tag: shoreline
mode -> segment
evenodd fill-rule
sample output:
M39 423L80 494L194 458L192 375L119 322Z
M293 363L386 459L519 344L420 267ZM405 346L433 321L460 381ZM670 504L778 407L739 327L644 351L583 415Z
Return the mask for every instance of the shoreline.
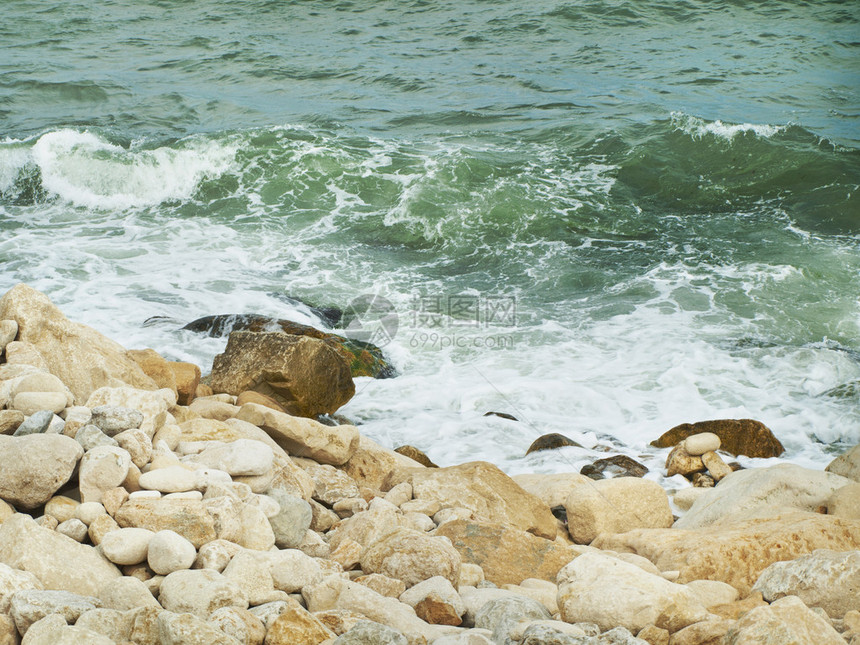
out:
M351 425L323 425L315 417L335 414L356 392L348 362L323 339L277 333L233 332L224 353L216 357L210 385L200 385L200 367L166 360L152 350L129 351L86 326L69 321L43 294L20 284L0 298L0 575L12 593L0 592L0 636L15 644L27 633L29 642L158 643L467 643L686 644L763 642L764 631L816 636L818 643L860 643L860 603L850 592L860 580L860 445L818 472L790 464L734 470L722 455L775 456L782 447L763 425L732 420L675 429L667 471L713 479L709 488L682 488L671 500L664 485L631 474L632 463L607 465L609 477L594 480L579 473L508 475L487 461L433 469L376 443ZM669 502L688 508L677 522Z

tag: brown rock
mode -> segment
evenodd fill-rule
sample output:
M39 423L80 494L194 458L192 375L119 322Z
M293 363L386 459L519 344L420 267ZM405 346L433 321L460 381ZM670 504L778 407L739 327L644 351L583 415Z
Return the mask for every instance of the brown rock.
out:
M202 545L216 539L214 520L206 510L202 501L189 499L165 499L135 499L127 501L116 511L115 518L119 526L123 528L130 527L145 528L155 532L163 530L171 530L183 536L199 549Z
M721 439L721 449L736 455L745 455L751 457L764 458L780 456L784 451L783 446L768 428L761 422L749 419L725 419L681 424L664 433L660 438L650 444L662 448L671 447L676 445L688 437L699 433L708 432L715 434Z
M128 354L123 347L87 326L69 321L50 301L45 295L24 284L19 284L6 293L0 301L0 319L11 319L18 323L18 341L32 344L44 360L47 369L69 387L77 401L86 401L92 392L101 387L129 385L137 388L151 390L158 389L155 383Z
M533 452L548 450L571 446L576 447L582 447L580 444L559 433L551 433L540 436L530 445L525 454L527 455Z
M479 520L505 523L547 539L554 539L557 532L557 522L549 507L535 496L527 492L512 479L493 464L478 461L445 468L410 470L408 478L413 487L413 498L417 500L435 500L443 507L462 507L471 510ZM400 481L390 481L391 487Z
M457 612L455 608L449 603L432 597L428 597L416 604L414 608L417 616L421 619L430 624L459 626L462 622L462 618Z
M528 578L538 578L554 582L560 569L577 555L573 547L564 546L557 543L511 527L493 523L463 520L452 520L441 525L433 534L448 537L464 562L478 565L483 569L485 578L496 585L517 584Z
M317 645L328 639L336 637L334 633L309 612L301 607L289 607L269 625L264 645Z
M346 463L338 468L355 480L360 485L379 491L383 488L387 479L392 476L396 477L406 469L421 467L421 464L407 456L383 447L364 435L359 435L358 448Z
M430 468L439 468L436 464L430 460L424 452L413 446L409 445L404 445L394 449L395 452L411 459L421 465Z
M246 403L256 403L268 407L277 411L286 413L287 411L274 399L261 393L249 390L239 394L236 401L236 405L240 407Z
M214 394L214 392L210 385L203 383L199 383L195 391L195 397L203 397L210 396Z
M715 480L709 475L701 472L697 472L692 475L692 482L694 487L701 488L713 488L715 485Z
M592 479L597 480L604 479L607 472L614 477L643 477L648 471L647 467L633 459L625 455L613 455L611 457L600 459L590 464L584 465L579 473Z
M177 385L173 371L170 369L168 361L153 349L148 348L140 350L128 350L128 355L139 365L146 375L150 377L156 383L158 388L166 388L172 390L175 394L177 391Z
M406 590L406 586L403 581L380 574L375 573L367 575L360 576L353 581L364 585L384 596L398 598Z
M700 579L720 580L736 588L744 595L748 594L762 571L773 562L793 559L817 549L829 549L847 551L860 548L860 522L826 515L798 511L776 516L723 525L712 525L702 529L635 529L624 534L601 535L591 545L601 549L636 553L649 559L662 571L680 571L679 583Z
M213 363L211 382L213 390L237 395L247 390L257 391L273 398L291 414L313 418L321 414L331 414L351 399L355 392L349 365L337 351L321 340L278 333L232 332L224 353L217 355Z
M668 478L669 477L679 474L686 476L692 475L694 473L704 471L705 467L701 457L690 455L684 448L682 443L673 448L667 457L666 464Z
M709 475L717 482L733 472L732 470L722 459L716 452L710 451L705 453L700 457L704 465L708 470Z
M201 376L201 371L199 367L193 363L176 361L170 361L167 364L173 375L176 386L178 404L187 406L193 401L196 396Z
M312 614L329 629L339 636L350 630L359 621L368 619L362 614L344 609L330 609L332 610L318 611Z
M645 641L651 645L670 645L670 635L669 631L658 627L652 624L645 627L638 632L637 637L638 638Z
M724 641L723 638L730 628L734 625L735 621L719 618L699 622L684 628L674 633L671 638L671 645L723 645Z
M17 428L24 421L25 415L21 412L17 410L0 410L0 435L12 435Z

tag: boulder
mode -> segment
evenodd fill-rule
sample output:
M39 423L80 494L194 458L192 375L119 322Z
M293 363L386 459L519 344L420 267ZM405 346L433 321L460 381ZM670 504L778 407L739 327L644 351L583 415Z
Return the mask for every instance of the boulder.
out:
M0 435L0 498L18 507L26 509L35 508L48 501L71 477L78 462L84 454L82 447L73 439L62 435L47 434L32 434L18 437Z
M266 645L317 645L329 639L334 638L335 634L309 612L301 607L292 606L288 608L269 624L266 636Z
M597 460L591 464L584 465L579 473L592 479L597 480L604 479L607 473L615 477L643 477L648 471L647 467L633 459L625 455L614 455L614 456Z
M360 561L362 570L367 573L380 573L403 581L409 587L435 576L440 576L457 585L459 579L461 557L448 538L430 536L414 530L402 528L370 544L361 555Z
M147 554L147 562L152 570L159 575L168 575L176 571L190 568L196 559L197 553L194 545L185 538L172 530L163 530L154 534L149 543Z
M549 507L535 496L527 492L512 479L493 464L478 461L444 468L422 468L403 472L404 479L412 484L414 500L437 501L441 507L462 507L471 510L480 521L507 523L514 527L548 539L554 539L557 531L557 522ZM390 487L401 482L390 480Z
M374 574L362 575L354 579L355 582L362 584L370 588L384 596L398 598L414 607L414 603L400 597L406 590L406 586L404 582L381 574L373 573ZM444 580L440 576L432 579ZM415 586L424 584L423 582Z
M200 464L227 472L232 476L253 476L264 475L272 468L274 456L272 448L259 441L247 439L239 439L224 445L207 448L192 457L193 461Z
M130 408L139 412L143 415L143 421L139 426L151 439L167 420L167 410L176 404L175 393L168 389L163 389L150 391L128 387L103 387L93 392L87 400L86 407L97 408L104 406L115 408ZM112 419L113 426L119 432L128 428L116 427L122 425L119 419Z
M675 528L684 529L702 528L719 522L734 521L763 514L775 514L789 510L815 511L826 503L833 492L851 481L838 475L806 469L793 464L784 463L767 468L748 469L734 472L724 478L719 485L697 499L685 515L675 523Z
M113 489L121 485L127 477L131 463L131 458L128 452L118 447L108 446L98 446L86 452L81 460L79 472L79 485L82 502L100 502L105 491Z
M201 377L201 370L197 365L187 362L176 362L172 361L167 363L173 374L176 385L177 397L177 404L187 406L194 400Z
M155 382L145 374L123 347L87 326L69 321L50 301L45 295L24 284L19 284L7 292L0 300L0 319L15 320L18 325L17 341L31 344L42 357L49 371L60 379L72 392L78 401L85 401L93 391L104 386L128 385L144 389L157 389Z
M275 537L275 544L279 549L299 547L305 534L310 527L312 519L312 510L308 502L279 488L269 489L268 495L280 506L277 514L268 518Z
M465 605L454 587L449 580L440 576L436 576L415 584L399 596L400 600L414 608L418 617L431 624L459 626L462 622L462 617L465 612Z
M476 628L492 631L492 640L497 643L505 643L509 642L510 633L518 623L552 619L549 611L540 603L530 598L515 595L492 600L486 603L476 612L474 624Z
M856 482L842 487L838 489L831 495L826 504L828 514L850 519L860 520L860 482Z
M289 415L258 404L249 403L242 406L236 418L241 421L245 421L262 429L284 450L292 455L309 458L319 463L338 466L347 462L358 449L359 434L355 426L342 426L330 427L313 420Z
M572 548L505 525L459 519L446 522L435 531L435 535L449 538L453 546L460 554L462 562L478 565L482 568L485 578L496 585L517 584L528 578L537 578L554 581L560 569L577 554Z
M17 410L0 410L0 435L10 435L14 433L20 425L24 422L25 416L23 413Z
M637 529L621 534L603 534L592 543L593 547L621 552L632 552L647 558L662 571L679 571L679 582L703 579L723 581L738 589L742 595L747 595L763 570L774 562L794 559L817 549L848 551L860 548L860 521L847 520L832 516L794 511L783 515L754 519L733 523L719 523L699 530L665 529Z
M356 391L349 365L331 346L321 340L276 332L240 332L231 332L225 351L214 358L210 383L214 391L238 395L247 390L257 391L274 399L291 414L312 418L322 414L331 414L350 400Z
M860 550L841 552L829 550L817 550L810 554L804 555L790 561L775 562L762 571L752 589L753 592L761 592L765 601L772 602L786 596L797 596L809 607L819 607L825 610L831 618L842 618L847 611L860 610Z
M248 598L241 588L217 572L207 569L182 570L171 573L165 577L161 583L158 600L164 609L177 613L187 612L204 619L217 609L224 607L238 607L244 609L248 608Z
M768 428L761 422L749 419L726 419L686 423L676 426L651 443L655 447L663 448L672 447L691 436L706 432L719 436L721 449L735 455L743 455L759 458L777 457L784 452L783 446Z
M16 514L0 524L0 562L35 575L46 589L64 590L87 595L97 595L100 586L121 575L118 569L90 546L85 546L66 536L39 526L28 515Z
M708 613L691 590L684 586L670 582L659 576L645 572L641 568L612 557L594 552L590 552L579 556L559 572L558 581L559 587L558 602L562 619L567 622L594 622L604 631L620 625L635 633L651 624L671 632L708 618Z
M525 454L528 455L534 452L549 450L565 447L577 447L582 448L581 444L578 443L561 434L555 433L551 433L540 436L530 445Z
M776 645L811 644L820 645L845 645L845 641L834 629L827 620L811 610L796 596L789 596L779 600L768 606L758 607L745 614L728 631L724 638L725 645L745 645L749 644Z
M620 533L636 528L667 528L673 524L673 518L666 493L660 485L652 481L634 477L620 477L589 482L571 489L565 504L569 532L572 539L579 544L588 544L601 533Z
M266 628L260 619L248 610L232 607L224 607L213 612L209 617L207 622L215 626L229 636L235 639L242 645L262 645L266 635Z
M214 521L201 500L165 498L167 499L130 499L117 510L114 518L120 527L130 527L145 528L151 531L172 530L186 538L197 548L216 538Z
M827 466L825 470L832 473L846 477L855 481L860 482L860 443L836 458Z
M18 330L18 325L16 321L12 320L0 320L0 354L9 343L15 340Z
M177 385L175 376L173 371L170 367L168 361L157 352L150 348L140 350L129 350L128 355L138 364L145 374L151 378L156 384L159 389L164 388L171 389L175 394L177 391Z
M106 534L100 543L102 554L112 562L119 565L135 565L147 560L149 545L155 533L149 530L141 528L122 528Z

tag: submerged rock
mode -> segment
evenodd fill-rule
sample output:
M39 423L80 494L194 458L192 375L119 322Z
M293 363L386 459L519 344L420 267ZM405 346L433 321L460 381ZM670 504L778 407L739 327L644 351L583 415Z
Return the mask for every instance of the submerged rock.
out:
M672 447L691 436L707 432L719 436L721 449L735 455L744 455L757 458L777 457L784 452L783 446L770 430L761 422L750 419L723 419L680 424L671 429L650 444L660 448Z
M525 454L527 455L533 452L555 449L570 446L583 447L578 443L561 434L555 433L551 433L542 436L537 439L530 445Z
M647 467L633 459L625 455L615 455L611 457L600 459L591 464L582 467L579 473L595 480L604 479L606 473L608 473L615 477L643 477L648 471Z

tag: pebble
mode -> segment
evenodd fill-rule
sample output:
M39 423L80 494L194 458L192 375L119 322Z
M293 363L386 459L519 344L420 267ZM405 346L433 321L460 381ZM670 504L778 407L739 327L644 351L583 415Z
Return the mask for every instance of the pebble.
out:
M195 489L197 481L197 477L194 471L189 470L183 466L167 466L169 467L152 470L142 474L139 480L139 484L142 489L155 490L164 493L185 492Z
M197 551L192 543L177 533L171 530L162 530L155 534L149 544L147 561L151 569L156 573L162 575L167 575L176 571L190 568L197 557Z
M21 392L14 397L10 408L18 410L22 412L26 415L30 415L41 410L49 410L53 413L58 413L63 411L66 407L68 402L67 395L61 392Z
M45 409L33 412L19 425L15 431L13 436L22 436L30 434L44 433L47 429L54 417L53 411Z
M76 518L72 518L61 523L56 527L56 531L73 539L79 542L83 542L86 538L88 534L88 526L80 520Z
M99 446L118 446L118 441L104 434L96 425L88 424L78 430L75 436L75 440L87 451Z
M151 530L140 528L120 528L104 535L100 545L103 554L112 562L119 565L132 565L146 561L149 545L156 534Z
M98 446L86 452L80 462L79 477L80 490L82 501L95 501L100 502L103 492L121 485L128 474L131 463L131 458L128 452L118 447L106 446Z
M113 436L125 430L136 429L140 427L144 419L143 415L140 411L130 408L122 406L115 406L103 405L92 408L92 423L98 427L109 436Z
M700 456L708 452L715 451L719 449L721 441L718 435L708 432L692 435L684 440L684 448L689 455L696 456Z
M83 523L88 526L94 522L100 515L106 514L106 509L100 502L87 502L78 505L75 509L74 514L75 518L79 520Z

